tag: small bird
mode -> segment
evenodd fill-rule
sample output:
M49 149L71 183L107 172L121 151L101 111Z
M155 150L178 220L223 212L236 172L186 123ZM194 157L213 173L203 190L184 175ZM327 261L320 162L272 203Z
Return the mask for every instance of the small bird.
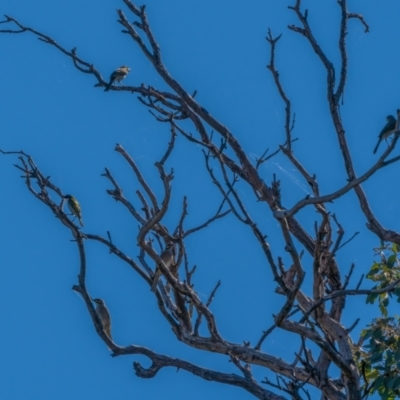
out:
M81 226L83 227L83 222L81 212L81 208L79 203L76 199L76 198L71 195L68 194L63 197L67 199L68 199L68 205L69 209L73 215L77 217L79 221Z
M108 337L112 340L111 331L111 320L110 315L105 303L102 299L92 299L92 301L96 303L96 311L101 321L103 328L104 331Z
M113 74L110 75L110 79L108 84L104 90L105 91L109 91L109 90L111 86L114 82L120 82L127 76L130 71L130 68L126 66L122 66L120 67L111 73Z
M173 244L169 243L161 254L160 257L163 261L165 265L168 269L170 268L174 261L173 248ZM155 292L157 287L158 281L161 275L162 275L162 271L157 264L155 272L151 289L154 293Z
M394 116L390 115L386 117L387 121L386 125L384 127L380 133L378 137L378 142L373 152L374 155L377 151L381 141L386 138L391 134L392 134L396 126L396 120Z

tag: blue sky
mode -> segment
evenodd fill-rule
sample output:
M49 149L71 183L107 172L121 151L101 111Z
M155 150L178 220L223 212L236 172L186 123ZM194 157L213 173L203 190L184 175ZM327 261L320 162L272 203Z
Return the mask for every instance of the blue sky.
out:
M2 207L0 304L3 321L0 398L8 399L153 399L157 398L190 399L249 399L254 398L241 389L204 381L180 370L165 369L150 381L135 377L131 363L137 359L148 366L148 360L138 357L111 358L105 344L98 338L83 302L70 288L77 282L78 256L70 234L46 208L29 194L18 170L13 167L16 156L1 156ZM197 90L197 100L238 138L247 154L254 158L284 142L284 109L267 68L269 49L265 37L269 26L275 35L283 33L277 49L276 64L296 116L294 153L311 173L316 173L322 193L330 193L346 183L343 163L326 104L325 72L305 39L286 28L296 21L287 1L194 0L146 1L148 17L169 71L189 92ZM110 230L114 241L133 258L137 258L137 224L124 209L104 192L111 186L100 174L108 167L131 200L138 204L135 192L140 186L125 162L113 149L118 142L132 155L157 194L163 193L154 162L160 158L169 140L169 126L158 124L133 94L102 91L90 75L80 73L64 55L29 34L0 35L2 96L1 105L2 132L0 146L2 150L24 150L64 193L74 193L82 207L86 232L104 235ZM198 266L194 284L204 300L220 278L223 283L212 306L222 334L228 341L256 343L263 331L272 324L272 315L278 312L282 299L273 295L272 274L250 232L231 216L186 241L190 262ZM381 3L349 1L349 11L363 14L371 29L368 35L357 20L350 21L348 38L349 78L341 111L356 171L360 175L378 159L372 152L386 116L399 108L398 56L390 56L399 40L398 20L400 4L394 0ZM133 17L120 1L102 2L85 0L41 1L2 0L0 11L46 34L68 49L77 46L78 55L92 64L106 77L117 67L124 64L132 68L125 83L136 86L145 83L161 89L166 86L131 39L122 33L115 10L121 7L132 21ZM138 344L170 356L181 357L210 368L237 373L225 357L201 353L177 343L166 321L162 318L146 283L97 243L87 243L88 272L87 283L91 296L104 298L111 311L115 341L121 345ZM167 168L174 168L173 197L165 222L171 231L176 227L184 194L188 196L189 210L187 229L212 216L221 201L205 170L201 149L180 137ZM356 264L352 287L371 266L378 239L368 231L353 193L331 205L349 238L356 230L361 233L337 255L344 275L352 263ZM384 227L398 231L398 164L381 170L363 186L371 206ZM329 57L338 65L337 39L339 11L335 0L320 2L306 1L311 26ZM288 208L311 191L307 185L281 155L261 166L264 181L270 182L274 173L281 180L284 205ZM267 236L275 257L281 256L289 263L275 222L266 207L254 203L251 191L243 184L238 187L251 213ZM280 332L269 336L262 349L289 361L298 349L288 344L294 339ZM360 329L375 312L374 306L366 306L363 298L349 299L343 323L348 326L363 313ZM316 213L305 210L298 218L312 235ZM261 379L268 373L256 369L256 376ZM305 258L305 269L311 272L311 262Z

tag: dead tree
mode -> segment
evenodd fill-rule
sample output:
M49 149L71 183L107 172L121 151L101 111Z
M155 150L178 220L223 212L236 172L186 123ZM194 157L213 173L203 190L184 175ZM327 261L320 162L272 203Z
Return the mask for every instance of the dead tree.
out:
M383 241L400 244L400 233L384 229L371 210L361 185L378 170L396 161L399 157L389 159L398 139L397 134L373 166L359 176L355 173L340 113L340 106L347 81L347 60L346 39L349 19L357 19L368 30L368 26L361 15L347 11L347 0L339 0L340 18L339 43L341 60L339 68L335 68L318 42L307 19L307 10L301 10L301 0L296 0L290 8L298 19L298 25L289 25L289 30L299 34L308 42L326 73L326 93L331 119L340 148L348 182L333 193L321 193L316 177L305 168L293 151L295 120L290 99L280 79L275 53L280 38L269 30L266 38L269 48L269 69L285 109L285 141L274 151L265 153L255 161L249 159L235 135L196 100L196 92L189 94L170 73L163 61L158 43L152 32L144 6L138 7L129 0L123 0L130 14L117 10L123 33L133 40L171 90L166 91L144 84L139 87L127 86L111 86L112 91L137 93L139 101L151 112L155 119L169 128L170 140L164 155L156 164L164 192L162 197L157 197L133 158L118 144L115 149L127 162L140 185L136 192L141 207L136 206L132 199L126 198L116 176L106 169L103 174L112 187L106 192L128 210L138 225L137 242L140 249L139 261L122 251L109 232L106 237L81 230L63 208L65 193L39 168L30 155L4 149L2 153L19 153L17 167L21 170L30 193L46 205L72 234L80 256L79 282L72 288L81 294L97 332L115 356L140 354L148 357L152 363L149 369L134 361L136 376L152 379L163 367L174 367L185 370L204 379L241 387L259 399L309 399L308 388L312 387L320 391L322 398L335 400L364 398L368 396L360 369L355 362L353 341L350 335L352 327L345 327L341 322L347 295L377 295L395 290L399 281L394 280L384 287L376 290L347 289L354 266L344 278L336 259L337 252L343 245L344 231L337 217L329 212L329 203L351 192L355 193L370 230ZM189 264L185 247L186 238L230 214L246 227L261 249L277 287L275 296L284 296L284 304L274 318L274 324L260 334L258 343L232 343L221 335L216 318L211 309L213 299L218 293L219 281L206 301L202 301L195 287L195 269ZM108 248L110 253L124 261L151 287L155 272L152 267L155 263L163 274L155 291L159 310L179 341L197 350L225 355L237 368L237 374L230 374L201 367L185 360L163 355L138 345L120 346L106 334L93 306L85 280L87 265L85 254L86 241L97 241ZM167 228L163 219L172 200L171 191L172 172L166 170L166 165L178 135L187 140L187 146L196 145L203 151L205 168L221 195L221 202L214 215L199 226L187 228L185 224L188 201L183 197L181 215L174 228ZM281 152L299 172L311 189L312 195L298 200L296 204L288 205L281 194L280 182L274 177L267 183L268 178L261 173L258 167ZM106 87L108 82L94 65L77 54L76 49L67 50L52 38L21 23L16 19L6 15L0 34L30 33L63 53L79 71L91 75L97 80L96 87ZM279 250L271 248L266 236L252 216L251 203L245 201L237 189L238 182L250 188L254 196L253 201L262 205L276 220L289 263L276 254ZM298 340L299 350L289 362L263 351L263 342L273 330L282 330ZM312 208L319 215L312 232L307 231L296 215L305 208ZM276 384L267 379L260 382L253 375L252 366L262 367L277 374ZM161 251L168 245L173 247L174 260L168 267L160 257ZM302 260L303 253L310 255L314 263L306 269ZM307 277L312 283L312 293L302 287L308 269ZM398 113L395 134L398 130L400 115ZM202 323L207 333L200 333ZM341 371L335 378L332 370Z

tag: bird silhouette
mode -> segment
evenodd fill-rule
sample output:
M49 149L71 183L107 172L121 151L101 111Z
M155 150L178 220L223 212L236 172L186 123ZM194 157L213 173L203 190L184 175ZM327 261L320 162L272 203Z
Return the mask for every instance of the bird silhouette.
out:
M126 66L122 66L120 67L111 73L110 77L109 82L105 88L104 91L109 91L109 90L111 86L114 82L120 82L127 76L130 71L130 68Z
M374 155L377 151L382 140L386 138L391 134L392 134L395 129L396 125L396 120L394 116L390 115L386 117L387 121L386 125L384 127L380 133L378 137L378 142L373 152Z
M173 248L173 244L167 244L165 250L161 253L160 257L163 261L165 265L168 269L170 268L174 261ZM162 272L158 265L157 264L155 272L151 289L154 293L156 291L157 285L159 279L162 274Z
M107 336L112 340L111 331L111 321L110 314L106 306L105 302L101 299L97 298L98 299L92 299L95 304L96 302L96 310L97 314L99 317L103 327L103 329Z
M81 212L81 208L79 203L75 197L71 195L68 194L63 197L69 200L67 202L69 210L70 210L71 214L77 217L80 223L81 227L83 227L83 222Z

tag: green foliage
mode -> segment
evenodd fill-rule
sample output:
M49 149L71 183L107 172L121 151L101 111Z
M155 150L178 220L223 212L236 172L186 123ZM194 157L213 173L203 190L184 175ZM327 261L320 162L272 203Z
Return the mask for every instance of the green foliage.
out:
M388 316L388 308L390 299L395 298L400 303L400 289L397 285L393 290L382 293L370 293L365 301L369 304L374 304L377 300L382 317L376 318L362 331L360 341L364 346L353 346L353 352L358 366L364 380L364 387L365 393L378 394L382 400L387 400L400 398L400 316ZM399 253L400 247L395 244L383 245L377 250L381 258L380 262L375 262L366 277L376 283L372 289L383 289L400 279L400 268Z

